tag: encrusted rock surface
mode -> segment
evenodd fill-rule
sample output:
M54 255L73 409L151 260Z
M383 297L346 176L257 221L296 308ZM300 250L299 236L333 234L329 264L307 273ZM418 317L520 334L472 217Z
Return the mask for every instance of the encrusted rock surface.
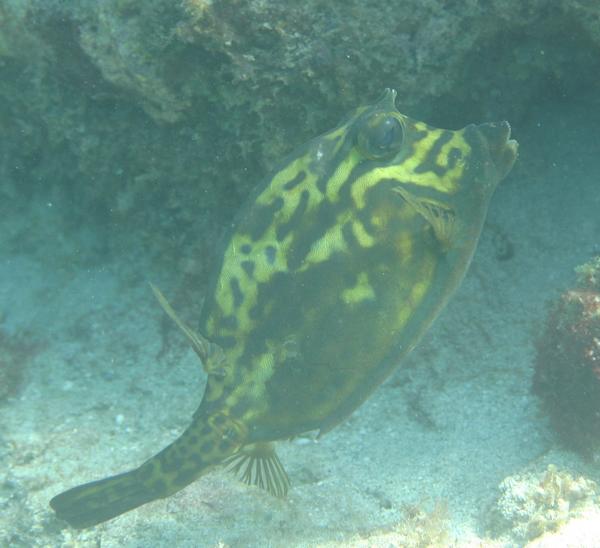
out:
M493 527L497 532L509 532L517 542L530 541L550 532L555 532L574 518L585 514L586 510L596 511L592 503L599 493L596 483L582 476L574 478L569 474L550 465L544 474L521 474L506 478L500 485L501 495L498 500Z
M124 254L139 261L140 249L157 264L167 264L170 272L193 276L200 292L217 238L245 196L274 162L292 148L334 125L346 111L375 98L386 85L399 89L399 109L438 125L457 125L505 117L518 124L540 92L556 89L556 95L588 83L600 66L600 22L594 0L459 2L441 0L390 2L382 0L291 3L271 0L94 1L6 0L0 7L0 210L44 205L64 222L64 233L79 232L81 253L67 261L92 262ZM31 226L14 234L15 246L29 242ZM58 259L62 257L59 237L53 240Z

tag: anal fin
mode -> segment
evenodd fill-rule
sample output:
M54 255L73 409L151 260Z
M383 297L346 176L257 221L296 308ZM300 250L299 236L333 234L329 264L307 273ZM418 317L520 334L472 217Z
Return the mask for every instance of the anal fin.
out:
M280 498L285 497L290 487L290 480L271 443L256 443L244 447L237 453L227 459L224 463L228 470L234 473L247 485L255 485Z

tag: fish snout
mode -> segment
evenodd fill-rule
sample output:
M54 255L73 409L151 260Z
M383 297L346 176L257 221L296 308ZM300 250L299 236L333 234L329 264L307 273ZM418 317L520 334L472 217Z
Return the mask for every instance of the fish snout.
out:
M506 176L513 166L518 155L518 144L516 140L510 139L511 129L510 124L506 121L492 123L485 123L477 126L477 129L487 145L490 156L498 172L499 180Z

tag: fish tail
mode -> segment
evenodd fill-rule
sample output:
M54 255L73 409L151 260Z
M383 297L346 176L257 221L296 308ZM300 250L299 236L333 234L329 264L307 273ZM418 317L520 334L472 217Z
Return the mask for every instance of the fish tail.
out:
M54 497L50 503L58 518L64 520L71 526L78 529L89 527L108 520L137 507L160 497L159 493L154 492L146 485L138 480L135 470L125 473L77 486Z
M94 526L154 500L167 497L182 489L211 468L236 452L243 444L244 430L241 424L229 418L223 413L218 413L205 420L198 419L175 441L136 469L120 474L74 487L56 496L49 502L58 517L74 528L81 529Z

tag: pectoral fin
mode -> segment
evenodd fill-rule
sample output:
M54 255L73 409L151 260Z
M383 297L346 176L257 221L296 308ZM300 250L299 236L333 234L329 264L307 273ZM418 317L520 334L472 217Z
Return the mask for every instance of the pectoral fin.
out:
M430 199L422 198L416 196L401 186L391 189L395 192L401 195L403 199L415 209L432 227L436 238L442 245L444 249L448 249L451 245L455 234L455 214L454 210L446 205Z

